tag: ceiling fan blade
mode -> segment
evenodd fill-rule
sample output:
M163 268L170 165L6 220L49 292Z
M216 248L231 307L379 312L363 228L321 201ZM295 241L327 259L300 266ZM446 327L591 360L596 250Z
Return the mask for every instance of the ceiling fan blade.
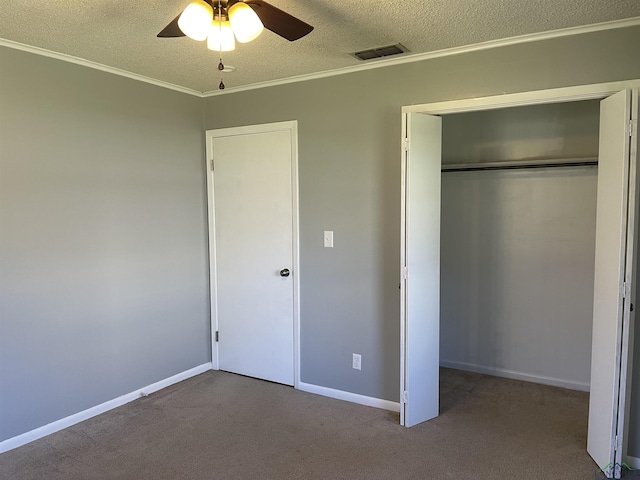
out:
M163 38L172 38L186 36L179 27L178 24L178 20L181 14L181 13L175 17L156 37Z
M265 28L290 41L294 41L306 35L312 31L314 27L279 9L262 0L246 0L246 3L252 7L262 22Z

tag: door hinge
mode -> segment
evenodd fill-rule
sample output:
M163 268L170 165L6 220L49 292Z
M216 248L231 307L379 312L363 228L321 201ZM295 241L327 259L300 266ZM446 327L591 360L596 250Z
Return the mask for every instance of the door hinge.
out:
M211 171L214 171L214 161L212 158L210 161L210 165Z
M629 137L633 137L634 132L638 129L636 128L637 124L637 119L630 119L628 125L628 133Z
M404 280L408 279L408 267L402 267L401 272L401 279Z
M404 150L405 152L409 150L409 140L410 139L406 138L404 140Z
M614 450L620 450L622 447L622 438L619 436L615 436L613 440L613 446Z
M219 342L219 331L216 331L215 334L215 341L218 342Z
M408 391L404 391L402 397L402 402L406 404L408 401Z
M622 286L622 298L630 298L631 296L631 284L627 282L624 282Z

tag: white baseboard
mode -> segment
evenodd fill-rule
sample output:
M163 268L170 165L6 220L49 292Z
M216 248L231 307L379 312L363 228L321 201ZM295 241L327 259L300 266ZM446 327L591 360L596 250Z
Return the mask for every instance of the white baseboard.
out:
M485 374L511 379L520 380L547 385L565 388L573 390L589 392L590 388L589 383L585 383L545 376L531 374L493 367L489 367L468 363L444 360L440 360L440 365L443 367Z
M631 468L636 469L640 469L640 458L636 457L628 456L626 458L626 462Z
M198 366L170 377L98 405L64 418L27 432L0 442L0 454L31 442L64 429L78 423L128 403L139 398L150 394L177 383L202 373L211 369L212 365L210 362Z
M400 412L400 405L399 403L353 393L301 382L300 381L296 388L303 391L345 401L396 412Z

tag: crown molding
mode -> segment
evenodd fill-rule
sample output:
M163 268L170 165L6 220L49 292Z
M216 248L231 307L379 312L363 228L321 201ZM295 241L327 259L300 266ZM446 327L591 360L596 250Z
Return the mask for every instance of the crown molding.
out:
M275 86L311 80L414 62L490 49L531 42L614 29L632 27L640 25L640 17L633 17L628 19L618 20L583 26L573 27L538 33L529 34L458 47L447 48L435 51L403 56L397 58L377 60L370 63L307 74L235 87L229 87L222 91L218 90L203 92L106 65L65 54L0 38L0 46L16 49L110 73L165 88L198 97L210 97Z
M35 54L87 67L128 78L150 84L187 94L199 97L203 96L202 92L192 89L173 84L135 73L102 64L66 54L56 52L38 47L32 46L9 40L0 38L0 46L2 46Z
M465 46L448 48L435 51L403 56L397 58L376 60L372 63L347 67L315 73L235 87L228 87L222 91L218 90L203 92L202 97L210 97L275 86L317 79L367 70L427 60L442 57L467 53L525 43L596 32L600 31L631 27L640 25L640 17L633 17L628 19L618 20L583 26L573 27L494 40Z

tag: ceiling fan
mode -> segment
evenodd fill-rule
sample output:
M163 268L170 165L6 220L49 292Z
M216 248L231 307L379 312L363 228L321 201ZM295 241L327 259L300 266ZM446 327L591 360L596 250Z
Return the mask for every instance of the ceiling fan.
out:
M313 27L299 19L275 7L263 0L194 0L159 33L156 37L167 38L186 36L200 41L208 39L208 45L211 50L229 51L235 48L234 34L238 42L245 43L251 41L261 33L263 26L274 33L290 41L298 40L312 31Z

